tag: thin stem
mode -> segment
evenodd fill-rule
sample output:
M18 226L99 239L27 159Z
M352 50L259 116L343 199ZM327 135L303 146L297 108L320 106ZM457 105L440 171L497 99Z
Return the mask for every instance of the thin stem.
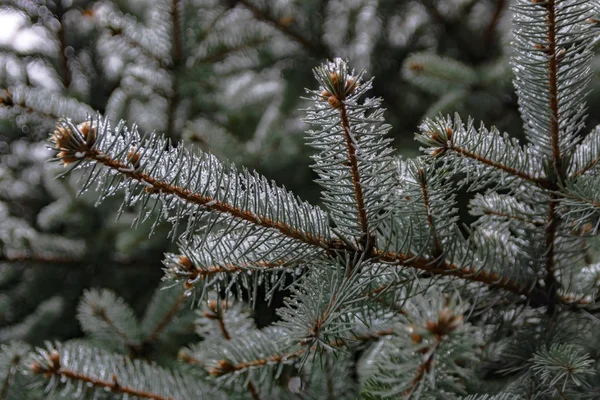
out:
M289 29L287 25L283 23L279 20L261 10L253 4L246 0L237 1L250 11L259 20L269 24L299 44L312 54L319 58L325 56L324 51L322 47L314 44L294 30Z
M159 323L147 338L145 341L145 343L153 342L161 333L166 327L169 323L177 314L180 310L182 305L186 298L184 292L178 296L176 300L172 306Z
M538 178L534 177L527 173L486 158L478 154L469 151L463 148L455 146L456 145L452 144L447 149L450 150L477 161L503 171L509 174L520 178L530 182L540 187L548 189L550 184L550 182L545 179Z
M88 150L85 154L87 158L92 159L132 179L152 186L153 190L175 196L187 202L220 212L229 214L240 219L262 227L274 229L286 236L299 240L312 245L327 248L330 244L324 238L312 235L309 233L301 231L281 222L274 221L267 217L254 214L246 210L241 209L225 202L220 201L208 196L204 196L181 187L171 185L169 182L157 179L145 173L138 171L132 171L129 165L113 159L102 153L96 150Z
M223 317L223 312L222 308L217 307L209 311L212 313L205 313L204 315L211 319L213 319L217 321L220 330L225 340L229 341L232 337L226 325L225 321ZM248 379L247 388L251 395L253 400L261 400L260 396L259 391L254 382L251 378Z
M361 179L358 167L358 162L356 152L356 146L351 133L351 130L347 114L346 105L342 103L340 107L340 115L350 167L352 178L359 221L363 234L368 235L369 231L367 216L365 209L364 196L361 183Z
M432 254L435 259L439 258L443 252L437 233L430 205L429 193L427 183L425 172L423 169L419 169L417 173L420 186L421 186L422 198L431 235L432 235L433 245Z
M385 252L375 249L374 252L380 262L386 262L410 267L429 272L433 274L454 276L462 278L469 281L484 283L491 287L500 288L513 293L526 296L530 294L530 288L507 277L502 277L496 273L485 271L481 269L477 270L470 267L462 267L447 262L435 263L428 259L421 257L414 257L403 253Z
M47 372L53 374L58 377L64 377L75 380L85 382L89 385L110 389L114 393L118 393L126 395L133 396L155 400L175 400L171 397L166 397L146 391L135 389L128 386L123 386L119 383L117 378L113 375L113 381L107 381L99 379L61 367L57 370Z
M10 387L11 381L13 377L18 363L20 359L18 356L15 356L11 359L10 366L8 369L7 374L0 391L0 400L6 400L8 397L8 392Z
M563 173L561 152L559 139L560 134L559 119L558 90L558 64L556 44L556 27L555 0L548 0L546 7L547 13L546 18L548 26L547 40L548 42L548 52L550 56L548 63L548 78L550 102L549 107L551 112L550 123L550 134L552 154L553 161L556 172L561 178Z
M233 364L226 360L220 360L216 361L217 367L209 369L209 373L214 376L221 376L255 367L261 367L266 365L277 364L297 358L305 354L307 350L313 351L317 349L316 345L309 348L303 348L293 353L281 353L258 359L246 361L238 364ZM382 337L389 336L393 334L392 328L379 331L371 332L361 335L356 336L354 339L361 342L367 342L378 339ZM347 343L346 341L339 340L327 343L329 347L339 348L344 347ZM186 356L184 362L189 358L191 364L194 359Z
M94 313L102 319L117 336L121 337L128 346L130 345L130 339L127 334L117 327L113 322L107 315L104 308L97 308L92 304L92 309Z
M497 26L503 11L506 1L504 0L497 0L495 9L484 36L484 42L488 47L494 38Z
M486 215L494 216L511 219L521 222L531 224L537 227L542 227L546 225L546 222L538 220L529 219L527 218L500 212L489 210L485 210L484 213Z
M416 376L409 382L409 388L403 393L403 397L408 395L408 400L412 398L416 388L422 381L426 374L432 370L435 355L441 343L437 338L436 338L430 350L428 350L428 354L424 361L420 364L417 370Z

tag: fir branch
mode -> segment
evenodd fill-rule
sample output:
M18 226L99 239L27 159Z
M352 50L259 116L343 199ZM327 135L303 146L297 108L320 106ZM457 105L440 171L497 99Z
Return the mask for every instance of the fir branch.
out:
M298 43L316 58L323 58L325 55L325 51L321 45L316 45L296 31L291 29L280 21L257 7L247 0L237 0L236 3L240 3L254 15L256 19L267 23L275 28L294 41Z
M513 293L526 296L531 295L531 286L524 285L507 277L503 277L493 272L489 272L482 269L474 269L468 266L459 266L444 261L439 263L423 257L417 257L408 255L403 253L385 252L375 248L373 252L381 262L410 267L438 275L447 275L459 277L468 281L483 283L493 288L500 288Z
M549 108L551 112L550 121L550 133L553 163L555 170L558 175L559 179L562 178L563 171L562 164L562 157L559 140L560 130L559 122L560 120L559 110L558 69L556 38L556 16L555 14L556 0L547 0L545 7L547 11L547 24L548 28L547 39L548 53L550 57L548 61Z
M177 314L179 312L187 297L185 292L182 292L168 311L162 319L151 332L145 340L144 343L147 344L155 341L158 337L168 325L171 321Z
M547 179L535 177L526 172L517 169L503 164L487 158L486 157L469 151L461 147L456 146L452 141L450 145L446 149L453 151L460 155L474 160L478 162L492 167L522 179L546 189L550 187L550 183Z
M485 31L484 36L484 43L489 46L494 38L497 27L499 21L505 6L506 0L496 0L496 6L493 14L488 26Z
M546 222L527 218L516 215L490 210L484 210L483 213L485 215L503 218L509 219L533 225L537 227L542 227L546 226Z
M218 212L225 213L237 218L265 228L275 229L284 235L294 239L299 240L312 245L322 247L327 247L328 242L322 237L317 237L261 215L257 215L222 201L190 191L190 190L177 186L173 186L169 182L155 178L147 173L134 169L132 169L130 165L110 157L104 153L95 149L83 148L83 158L92 160L109 168L114 171L138 182L142 182L150 188L149 192L162 193L175 196L187 202L195 204Z
M433 245L432 254L434 259L438 259L443 254L443 250L440 243L436 229L432 212L429 202L429 196L427 184L427 178L425 172L423 168L418 168L417 174L418 182L421 188L422 195L422 199L424 204L427 221L429 226L430 234L433 240Z
M7 400L8 395L11 382L16 372L17 367L21 360L21 359L18 355L14 355L10 361L10 365L7 372L6 371L6 376L4 380L0 389L0 400Z
M210 368L208 372L213 376L218 377L252 368L282 363L299 358L309 352L320 348L316 345L309 348L301 348L294 352L285 352L274 354L257 359L248 360L238 363L232 363L223 359L214 361L214 366ZM389 328L383 330L363 333L354 337L356 341L364 343L379 339L383 337L389 336L394 334L393 329ZM347 346L347 342L342 340L335 340L328 343L328 348L342 348ZM190 363L194 364L202 362L190 357ZM184 362L189 358L186 356Z
M356 141L352 135L347 113L346 104L344 104L344 98L340 98L336 97L340 104L339 110L341 123L346 145L348 156L348 160L351 172L355 195L356 204L360 225L364 235L369 235L369 226L365 209L364 198L356 153ZM334 93L333 96L340 96Z
M223 316L223 305L219 306L217 301L209 301L208 306L208 311L205 311L203 315L207 318L212 319L217 321L219 328L224 339L228 341L232 339L232 336L229 331L225 323ZM249 377L247 384L247 388L251 395L253 400L260 400L260 396L259 391L254 381Z
M78 372L65 367L61 363L61 358L59 353L55 350L47 354L47 362L43 364L34 360L30 367L31 372L37 375L42 375L47 379L55 376L61 379L68 379L83 382L88 385L109 390L115 393L128 396L135 396L148 399L157 400L174 400L173 398L164 396L144 390L140 390L121 384L117 375L113 374L110 381L97 378L93 376Z

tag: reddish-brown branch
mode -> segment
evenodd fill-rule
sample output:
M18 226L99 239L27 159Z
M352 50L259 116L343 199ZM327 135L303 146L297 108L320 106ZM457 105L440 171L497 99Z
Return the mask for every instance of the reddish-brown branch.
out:
M430 372L433 366L433 363L436 352L440 345L440 341L436 339L431 350L428 350L428 354L424 361L420 364L417 370L416 376L409 382L409 387L404 391L403 396L408 396L409 399L412 398L414 391L426 375L426 374Z
M278 221L274 221L267 217L254 214L248 211L235 207L230 204L214 199L208 196L204 196L181 187L170 185L168 182L157 179L145 173L131 170L130 166L117 160L112 159L104 154L96 150L88 150L85 155L91 159L121 173L129 178L152 186L153 190L175 196L187 202L220 212L229 214L239 219L244 220L256 225L277 230L284 235L304 242L313 245L326 248L330 243L323 238L315 236L291 227Z
M486 271L481 269L477 270L470 267L462 267L445 262L437 263L433 260L426 259L422 257L413 257L406 254L390 252L385 253L377 249L373 251L378 257L379 261L406 266L429 272L434 274L456 276L471 281L483 283L494 288L500 288L516 294L527 296L530 292L530 288L506 277L502 277L496 273Z
M498 23L502 14L505 4L505 0L497 0L495 9L484 36L484 41L486 45L490 45L494 37Z
M209 370L209 373L214 376L220 376L254 367L259 367L272 364L277 364L300 357L310 349L303 348L293 353L284 353L258 359L252 360L236 364L233 364L226 360L218 360L217 365ZM356 336L354 339L361 342L366 342L378 339L385 336L389 336L393 334L393 330L391 328L380 331L372 332ZM340 348L345 346L348 342L341 340L336 341L331 341L328 345L332 347ZM185 357L184 361L190 358L190 361L195 360L191 357ZM310 350L316 350L317 346L311 346Z
M92 386L108 389L114 393L138 397L155 400L175 400L171 397L167 397L150 392L133 388L120 384L117 376L113 374L111 380L107 381L100 379L81 373L69 369L62 366L59 354L55 351L49 355L50 366L43 366L36 362L31 365L31 371L35 374L41 374L47 378L54 376L84 382Z
M548 210L548 224L546 228L546 264L545 262L546 275L544 280L546 292L548 296L548 312L550 315L554 313L556 300L557 300L557 292L559 288L559 284L556 278L555 273L556 239L556 235L559 223L559 217L556 210L556 196L552 194Z
M558 101L558 63L556 43L556 8L555 0L548 0L546 7L547 12L546 19L548 27L547 39L548 43L548 52L550 56L548 63L549 104L551 114L550 119L550 134L553 163L557 174L562 175L563 171L560 144L559 108Z
M365 209L364 196L362 188L361 179L358 167L358 162L356 154L356 149L354 140L352 136L351 130L347 114L346 105L342 103L339 109L340 111L340 117L342 125L351 173L359 221L363 234L368 235L369 233L369 229L367 215Z
M171 320L175 317L180 310L186 298L187 298L183 292L178 297L172 306L160 322L150 334L145 341L146 343L154 341L166 327Z
M320 58L324 55L321 47L314 44L294 30L289 29L289 26L274 18L261 10L253 4L246 0L237 0L241 4L253 14L256 19L267 23L275 28L302 46L310 53Z
M486 158L462 148L456 146L453 144L447 149L462 155L463 156L477 161L503 171L509 174L520 178L530 182L540 187L548 189L550 182L544 179L534 177L527 173L494 161Z
M95 304L91 304L92 311L104 321L117 335L123 339L126 344L130 344L129 343L130 338L126 334L126 333L119 329L107 315L104 308L97 308Z

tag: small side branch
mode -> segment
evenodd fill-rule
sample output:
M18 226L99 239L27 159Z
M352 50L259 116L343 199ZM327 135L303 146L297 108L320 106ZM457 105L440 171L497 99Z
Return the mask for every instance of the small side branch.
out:
M259 20L267 23L275 28L294 41L298 43L310 53L318 58L322 58L324 55L324 51L321 47L314 44L309 40L294 30L291 30L288 25L261 10L247 0L238 0L245 8L252 12L255 18Z
M369 235L369 229L367 215L365 209L364 197L358 165L356 150L355 139L352 137L351 130L347 114L346 105L342 103L339 108L341 121L348 155L348 160L350 167L352 178L355 195L356 203L360 226L362 231L365 235Z
M546 7L547 12L546 16L546 20L548 28L547 38L548 44L548 53L550 57L548 64L549 103L550 113L550 135L553 163L557 174L561 177L563 173L561 152L559 138L560 138L558 88L558 63L556 37L556 0L548 0Z
M503 171L510 175L518 177L531 183L543 188L548 189L550 184L549 180L534 177L527 173L486 158L478 154L469 151L453 144L451 144L447 150L453 151L467 158L469 158L484 164Z
M211 368L209 371L210 374L217 377L251 368L283 363L301 357L308 350L313 351L317 349L317 346L313 346L309 349L303 348L293 353L281 353L258 359L246 361L238 364L234 364L226 360L218 360L215 367ZM380 339L380 338L395 334L391 328L379 331L369 332L362 335L358 335L354 339L360 342L367 342ZM347 345L346 341L339 340L328 343L328 347L337 348L341 348ZM189 358L192 364L194 359L190 357L185 357L183 361L185 361Z
M31 371L35 374L42 375L48 379L55 376L61 379L66 379L83 382L91 386L99 388L103 388L119 394L155 400L174 400L173 398L160 395L147 391L137 389L127 386L121 384L117 376L114 373L110 381L99 379L92 376L69 369L62 366L60 356L58 352L54 351L48 355L48 365L43 365L38 362L34 362L30 367Z
M474 269L470 267L461 267L447 262L435 263L431 260L420 257L414 257L406 254L390 252L385 253L380 250L373 250L380 262L402 265L439 275L446 275L455 276L470 281L483 283L493 288L500 288L516 294L525 296L529 295L530 291L529 287L518 282L514 281L507 277L502 277L496 273L479 270Z
M176 300L172 306L152 332L150 333L144 343L150 343L157 339L162 332L181 309L185 301L186 297L184 293L183 293L178 296Z
M317 237L289 226L280 222L274 221L267 217L254 214L250 212L236 207L232 205L212 198L208 196L204 196L186 189L172 185L168 182L160 180L140 171L134 170L128 165L122 162L115 160L96 150L89 150L84 153L87 158L104 165L109 168L132 179L150 186L157 193L164 193L175 196L189 203L198 205L215 211L229 214L237 218L262 227L274 229L286 236L293 238L318 247L327 248L330 243L321 237Z
M437 233L430 204L429 193L427 182L427 178L424 170L421 168L417 171L418 179L419 183L421 187L422 197L426 214L427 221L430 229L430 233L432 238L432 254L435 259L437 259L443 254L443 250L437 234Z
M224 339L228 341L231 340L232 336L227 328L225 321L223 317L223 307L219 307L216 300L215 302L214 300L209 302L208 306L208 310L204 314L205 317L211 319L216 320L219 326L219 328ZM254 381L250 377L247 384L247 388L253 400L261 400L259 391Z

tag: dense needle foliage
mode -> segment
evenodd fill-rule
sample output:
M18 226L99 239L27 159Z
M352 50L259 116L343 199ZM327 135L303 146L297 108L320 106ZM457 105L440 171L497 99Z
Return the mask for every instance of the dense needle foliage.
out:
M83 334L69 340L36 342L35 331L50 325L49 338L70 336L57 330L73 301L63 296L48 297L21 322L1 329L0 398L284 399L592 399L600 397L600 349L598 232L600 228L600 128L589 129L586 103L593 78L594 47L599 33L598 3L588 0L516 0L513 5L512 67L523 136L508 117L497 124L518 130L511 135L466 116L445 113L449 104L461 109L502 75L500 64L474 67L430 53L416 53L405 59L403 74L418 87L434 94L446 92L426 113L416 135L422 154L406 159L396 155L381 98L392 78L383 62L375 79L335 54L336 48L364 68L371 64L358 44L376 51L368 6L354 16L351 2L329 1L320 12L297 21L286 13L292 5L278 2L266 13L264 4L241 0L221 7L209 2L159 4L144 27L110 2L90 10L56 5L55 14L37 11L41 18L58 18L59 43L67 39L60 32L70 19L91 14L103 25L102 35L93 36L99 52L62 48L63 85L71 97L23 84L7 88L3 110L51 132L49 142L61 178L38 186L56 193L57 201L35 211L36 223L26 223L32 204L0 208L3 259L12 267L27 263L51 265L86 264L90 267L73 281L82 292L75 312ZM284 65L299 56L286 40L315 57L314 82L304 94L302 116L321 202L310 202L262 174L238 165L233 161L257 162L274 129L296 131L297 111L290 111L289 89L280 80L296 78ZM58 276L28 278L20 269L2 270L2 288L17 283L46 290ZM95 63L120 82L104 103L91 94L99 84L89 72ZM357 18L356 48L345 48L324 16L347 22ZM151 297L139 287L152 282L152 275L127 275L127 271L162 260L163 281ZM2 170L16 194L22 177L16 160ZM274 57L273 71L288 72L287 77L253 73L253 68ZM422 2L449 32L451 24L436 2ZM483 40L491 45L503 2L499 2ZM236 23L249 29L239 36L211 34ZM475 46L461 57L478 65L486 53ZM382 0L380 8L391 13L377 22L392 25L395 7ZM228 58L237 38L250 55ZM277 311L275 318L258 319L264 301ZM211 29L190 17L195 9L204 12ZM249 140L241 131L254 120L256 131ZM103 262L117 266L115 274L102 275ZM321 27L311 35L299 28L313 25ZM29 14L29 2L11 6ZM475 2L464 1L461 10L471 12ZM271 146L293 146L294 139L286 139ZM145 61L114 66L128 57ZM117 222L106 223L106 215L121 217ZM229 78L230 90L219 90ZM213 66L214 58L230 61Z

